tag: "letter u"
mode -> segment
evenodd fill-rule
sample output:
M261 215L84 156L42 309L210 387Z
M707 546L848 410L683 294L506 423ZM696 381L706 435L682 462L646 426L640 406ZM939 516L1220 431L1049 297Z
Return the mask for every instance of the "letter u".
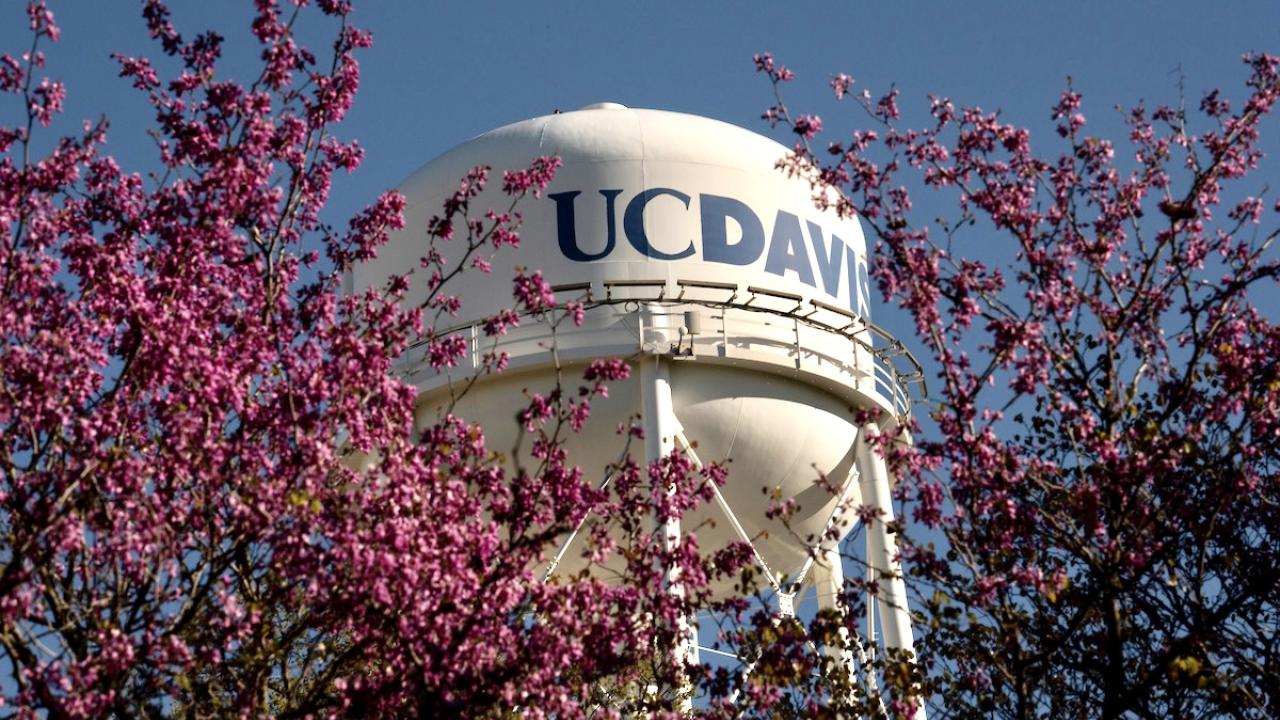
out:
M596 253L587 253L580 248L577 239L574 200L582 191L569 191L547 195L556 203L557 233L559 246L563 255L570 260L577 262L590 262L606 257L612 252L616 245L616 226L615 199L623 191L619 189L599 190L601 195L605 197L607 234L604 248Z

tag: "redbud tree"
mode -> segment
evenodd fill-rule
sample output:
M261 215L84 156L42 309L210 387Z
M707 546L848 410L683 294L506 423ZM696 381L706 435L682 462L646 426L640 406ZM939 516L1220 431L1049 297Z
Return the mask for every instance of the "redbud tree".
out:
M1257 163L1259 125L1277 97L1276 60L1256 55L1240 107L1211 92L1196 116L1179 109L1133 110L1129 154L1087 134L1074 91L1055 108L1065 146L1060 158L1034 156L1027 132L938 99L926 130L902 128L894 94L862 104L873 126L817 155L802 141L790 165L876 233L880 288L911 311L943 382L913 449L880 440L903 478L899 491L911 518L905 559L922 596L917 664L885 653L868 660L886 696L814 647L845 649L862 586L849 586L849 617L779 618L751 598L750 552L740 545L702 554L691 532L672 547L654 528L705 499L725 468L696 469L679 451L646 468L625 454L613 468L577 468L563 448L598 396L630 373L626 359L603 360L531 397L520 417L534 462L512 470L484 442L483 430L455 416L415 425L416 390L392 372L405 349L419 345L436 369L457 363L467 346L443 330L462 302L448 290L458 272L486 272L490 255L520 241L518 204L546 188L558 164L552 157L501 173L505 207L475 205L495 169L475 167L425 228L403 228L403 198L388 192L340 228L320 219L334 173L356 170L362 150L334 134L360 83L356 54L372 42L342 0L287 4L258 0L248 32L259 46L257 73L238 79L226 72L221 34L179 32L162 1L146 0L141 17L157 46L154 60L124 52L112 60L154 116L155 164L124 169L111 157L106 119L58 138L64 90L44 58L61 33L44 2L27 5L32 45L0 59L0 88L22 112L0 128L0 717L670 715L907 715L923 699L956 716L1264 716L1275 710L1276 664L1276 331L1258 293L1275 292L1274 204L1242 182ZM519 323L576 323L587 307L557 298L535 270L512 277L512 307L483 323L492 337ZM422 238L422 262L380 287L344 296L340 277L401 229ZM718 639L745 662L712 669L680 662L681 623L703 609L729 618ZM604 572L543 579L551 552L588 515L583 548ZM959 201L957 215L937 228L916 223L903 176ZM967 258L963 244L974 235L1009 242L1007 268ZM822 130L817 116L790 116L781 103L768 113L810 141ZM334 32L327 52L312 53L300 35L325 23ZM714 599L706 588L721 577L740 577L740 597ZM777 84L790 75L763 56L759 64ZM420 306L402 302L415 283L428 291ZM484 372L501 372L504 356L486 355ZM663 591L675 566L682 593ZM838 75L833 86L844 97L853 80ZM622 427L620 446L642 434Z
M1267 54L1244 55L1243 88L1152 107L1138 105L1121 111L1128 134L1114 140L1090 135L1080 92L1069 86L1050 109L1057 137L1040 138L994 113L931 96L925 123L915 128L900 116L898 93L855 92L853 77L836 75L831 88L853 108L851 133L824 136L822 119L789 111L778 89L794 75L765 54L754 60L775 87L776 102L763 117L794 130L798 143L782 170L811 180L817 202L859 219L877 240L871 265L884 297L907 311L937 377L913 447L893 446L890 456L902 480L896 491L906 513L904 559L917 603L919 693L936 717L1265 718L1280 713L1280 317L1279 200L1255 171L1262 157L1258 138L1280 93L1280 60ZM921 201L952 211L921 218Z
M626 361L601 360L531 402L520 418L538 464L512 474L485 445L481 429L449 415L423 427L414 423L415 389L393 375L393 362L417 344L437 369L457 362L467 345L437 330L460 306L447 287L459 271L485 272L490 254L519 243L517 202L546 188L559 162L545 157L502 174L505 208L472 207L494 170L475 167L425 228L403 228L403 197L387 192L340 228L320 219L333 176L359 166L362 149L334 134L360 83L356 57L373 39L351 23L348 1L256 2L249 32L260 50L255 76L224 75L220 33L181 33L160 0L145 0L140 14L156 46L156 58L117 54L120 77L154 113L155 164L124 169L111 157L106 119L50 141L66 92L45 63L56 58L60 29L43 1L26 7L32 42L24 51L0 56L0 91L20 100L21 115L0 131L0 717L241 717L582 715L588 707L659 712L686 705L699 679L661 648L676 646L678 621L708 602L707 579L742 565L740 550L704 561L692 540L669 548L654 534L655 520L697 503L724 474L716 467L698 470L678 454L648 468L621 460L608 493L567 460L561 443L588 416L591 400L630 372ZM542 580L554 544L590 512L611 522L585 545L601 561L626 550L609 584L585 575ZM422 262L379 288L344 296L341 276L402 228L422 238ZM521 322L580 322L582 307L558 302L538 272L514 276L512 308L484 323L491 336ZM332 29L330 49L318 55L304 47L300 27ZM684 595L659 591L673 564L683 568ZM428 288L421 306L400 302L414 282ZM445 264L442 243L462 246L461 261ZM491 354L486 368L498 372L505 358Z

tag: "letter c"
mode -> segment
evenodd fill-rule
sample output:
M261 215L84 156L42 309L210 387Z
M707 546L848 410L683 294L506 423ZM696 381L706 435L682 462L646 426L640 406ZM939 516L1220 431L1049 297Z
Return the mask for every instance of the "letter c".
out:
M688 210L691 197L676 190L668 188L651 188L638 194L629 202L624 214L624 230L629 241L636 250L645 256L665 260L678 260L693 255L696 251L692 240L685 249L676 253L667 253L652 247L644 227L644 209L652 198L662 195L669 195L681 201Z

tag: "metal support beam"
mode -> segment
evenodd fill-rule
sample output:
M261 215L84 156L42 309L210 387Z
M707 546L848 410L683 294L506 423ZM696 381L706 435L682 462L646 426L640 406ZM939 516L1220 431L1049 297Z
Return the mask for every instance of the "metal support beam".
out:
M842 625L838 633L839 645L828 645L823 650L846 675L851 694L857 680L855 658L862 669L867 691L874 694L877 684L872 661L858 635L849 633L842 620L848 616L849 610L844 601L845 577L840 545L845 533L833 538L830 533L843 514L863 503L860 482L859 460L863 448L856 434L850 447L851 464L836 503L812 552L795 581L797 586L804 582L808 573L813 572L817 603L820 610L831 609L841 618ZM855 699L851 695L843 699L850 703ZM884 712L882 700L879 709Z
M866 503L879 511L877 519L866 528L868 553L867 559L869 578L877 583L878 591L875 603L879 610L881 634L886 648L902 648L914 659L914 646L904 578L900 564L895 536L888 529L894 518L892 503L890 478L884 458L866 443L865 438L878 436L881 432L877 423L868 423L860 434L858 457L863 466L862 492ZM915 714L915 720L925 720L925 713L922 705Z
M828 537L835 525L848 510L861 505L863 501L861 494L857 438L856 434L850 452L851 459L850 466L838 496L821 534L814 545L810 548L811 552L792 583L791 589L795 593L804 582L815 561L820 555L820 548L830 541ZM849 531L845 530L834 542L838 543Z
M542 580L546 582L554 575L563 559L588 520L588 516L584 515L567 537L562 541L556 553L544 573ZM615 472L611 469L607 473L598 488L601 492L608 487ZM622 462L622 457L619 457L618 465ZM623 458L627 454L624 449Z
M829 543L820 548L818 560L814 569L816 598L819 609L833 609L842 619L847 617L848 609L843 600L845 579L842 559L838 543ZM855 658L862 669L867 691L874 694L877 684L871 658L856 634L850 634L842 624L838 634L839 646L825 646L824 651L833 661L838 669L845 671L851 694L857 682ZM883 699L879 698L881 714L885 714ZM851 704L854 698L850 696L843 699Z
M709 478L707 482L712 486L714 499L734 530L740 541L748 545L751 549L754 557L765 578L780 598L787 593L782 589L779 581L759 551L753 539L744 529L732 508L718 487ZM676 436L677 441L696 468L700 470L704 467L702 462L696 453L690 442L681 430ZM794 595L794 586L790 595Z
M645 454L647 463L657 462L675 448L675 438L682 430L673 410L668 363L658 354L643 357L638 364L643 404L642 408L645 431ZM672 659L677 666L698 662L697 627L695 618L682 617L677 620L676 634L679 638ZM681 541L680 518L665 518L660 520L660 528L667 550L674 550ZM666 569L665 591L676 597L684 597L679 567L671 566ZM683 688L679 689L684 698L680 706L691 710L692 688Z

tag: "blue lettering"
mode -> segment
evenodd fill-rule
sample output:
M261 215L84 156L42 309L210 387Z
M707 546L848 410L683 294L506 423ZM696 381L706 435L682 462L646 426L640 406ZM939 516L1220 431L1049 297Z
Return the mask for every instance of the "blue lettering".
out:
M805 284L816 287L814 277L797 216L780 210L777 214L768 252L765 268L766 272L780 276L785 276L785 270L793 270Z
M851 310L862 317L870 317L870 284L865 260L837 235L831 234L828 241L821 226L813 221L806 221L809 243L805 241L798 215L778 210L769 239L764 271L785 278L788 271L794 272L799 281L817 289L813 263L822 279L822 291L833 297L840 297L843 267L848 266L849 290L848 303ZM734 198L710 194L699 194L702 261L737 266L754 265L765 252L765 231L760 218L748 205ZM583 192L578 190L548 194L556 204L557 237L560 250L567 259L577 262L590 262L609 257L617 247L617 199L624 191L620 189L598 190L605 203L606 231L602 249L592 252L580 247L576 227L575 199ZM630 200L623 213L623 230L629 243L644 257L672 261L694 256L696 252L694 240L675 253L654 248L645 227L645 212L650 201L659 196L670 196L681 202L687 211L690 207L691 196L671 188L658 187L644 190ZM731 242L729 226L731 219L741 234ZM810 248L817 257L810 260ZM598 241L589 244L599 247Z
M607 234L604 248L596 253L586 253L578 246L576 234L576 225L574 209L574 200L580 191L561 192L548 195L556 204L558 242L561 250L565 257L576 262L589 262L608 256L616 247L615 199L623 190L600 190L600 194L605 197L606 204Z
M702 248L704 261L738 265L748 265L754 263L763 252L765 239L763 227L759 218L746 204L736 199L702 193L699 197L701 210ZM741 239L731 245L728 241L728 219L733 219L741 230Z
M829 252L824 246L822 228L814 222L806 221L819 272L823 281L823 286L827 294L837 298L839 294L843 255L841 251L844 246L843 240L832 234ZM851 272L850 277L854 277Z
M869 306L869 280L866 263L859 261L852 248L846 248L846 257L851 281L850 296L850 309L858 316L869 319L870 315Z
M629 202L624 214L624 230L629 241L636 250L645 256L665 260L676 260L691 256L696 252L692 240L685 249L676 253L667 253L657 249L651 245L644 227L644 209L652 198L662 195L669 195L681 201L687 210L690 202L689 196L676 190L668 188L652 188L639 193Z

